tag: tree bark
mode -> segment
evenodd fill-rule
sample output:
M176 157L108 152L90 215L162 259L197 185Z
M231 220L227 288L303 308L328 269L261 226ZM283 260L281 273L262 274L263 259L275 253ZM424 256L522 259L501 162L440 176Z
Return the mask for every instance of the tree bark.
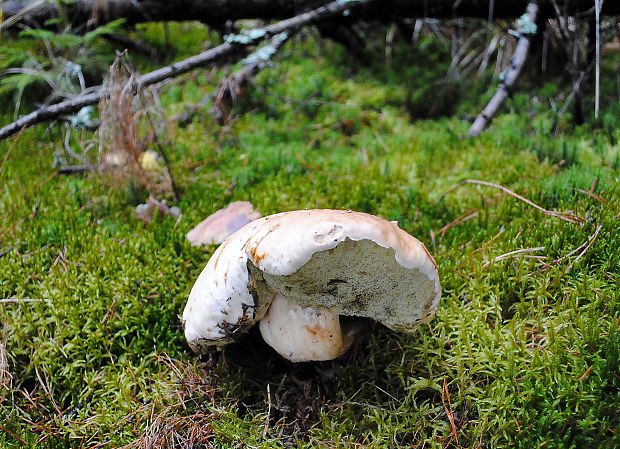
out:
M61 7L59 1L45 1L31 11L23 14L24 9L36 5L38 0L8 0L1 3L5 21L15 16L24 15L17 22L23 21L41 24L50 19L62 16L67 18L72 24L94 26L117 19L125 19L128 24L153 21L191 21L198 20L213 26L217 26L229 20L250 19L281 19L293 16L327 2L323 0L128 0L78 0ZM366 8L361 14L362 19L378 19L426 17L441 18L468 17L489 18L490 3L493 2L493 18L519 17L527 6L528 0L388 0L383 0ZM592 12L593 0L572 0L569 6L568 15ZM601 15L620 15L620 1L608 1L603 3ZM552 0L541 0L540 5L540 16L551 16L553 12Z

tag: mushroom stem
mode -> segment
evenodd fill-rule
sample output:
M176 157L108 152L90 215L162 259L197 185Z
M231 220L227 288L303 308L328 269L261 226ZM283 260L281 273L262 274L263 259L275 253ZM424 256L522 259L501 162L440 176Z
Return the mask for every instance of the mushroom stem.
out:
M283 357L293 362L316 361L330 360L338 357L344 353L348 347L347 340L343 335L338 314L321 307L305 307L291 302L283 295L276 293L269 308L267 313L259 323L261 333L265 341Z

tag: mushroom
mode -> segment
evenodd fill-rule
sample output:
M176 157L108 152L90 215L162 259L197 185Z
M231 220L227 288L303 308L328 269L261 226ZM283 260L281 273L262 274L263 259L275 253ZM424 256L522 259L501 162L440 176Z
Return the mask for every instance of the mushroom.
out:
M208 217L187 233L186 237L193 246L215 244L220 244L226 240L230 235L248 223L261 217L260 213L254 209L251 203L247 201L234 201L224 208L219 210Z
M418 324L427 322L433 317L439 304L441 293L437 268L434 261L422 243L399 228L397 224L365 213L335 210L302 210L282 213L261 218L248 224L229 237L214 253L193 287L182 317L188 344L199 353L213 346L220 347L230 342L260 320L260 330L266 342L284 357L295 362L332 359L341 355L350 346L353 332L342 328L340 316L372 318L393 330L412 333Z

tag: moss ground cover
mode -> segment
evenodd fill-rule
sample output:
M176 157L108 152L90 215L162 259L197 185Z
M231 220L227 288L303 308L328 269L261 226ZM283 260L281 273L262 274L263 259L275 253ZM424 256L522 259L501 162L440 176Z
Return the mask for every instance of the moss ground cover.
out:
M562 122L558 136L550 135L554 120L547 108L523 95L511 99L512 112L498 117L491 129L476 141L463 138L468 124L462 117L479 109L484 83L472 85L461 104L450 107L451 117L417 121L410 115L436 96L427 86L446 72L445 56L426 48L417 49L418 66L405 60L408 49L396 54L392 63L361 66L339 49L309 37L289 42L279 65L261 74L237 108L235 118L228 126L218 127L204 110L183 126L172 126L166 149L180 194L181 222L168 219L147 226L132 213L139 195L98 175L57 175L52 168L53 155L65 135L56 128L36 127L0 145L0 298L17 298L0 303L0 340L6 348L10 377L0 395L0 447L159 447L192 440L196 447L602 447L620 447L620 288L620 146L620 124L611 106L601 126L591 124L575 129ZM399 335L370 324L367 336L339 361L298 365L286 364L252 332L222 353L198 360L185 345L179 317L191 287L214 248L192 248L183 236L198 221L233 200L249 200L264 214L300 208L350 208L392 219L425 243L438 262L444 293L437 317L413 336ZM163 108L171 116L210 93L223 70L196 73L161 91ZM490 187L457 184L467 178L499 183L548 209L573 212L586 220L581 226L548 216ZM162 47L154 31L146 28L143 35ZM170 30L184 36L184 27ZM84 142L94 137L83 131Z

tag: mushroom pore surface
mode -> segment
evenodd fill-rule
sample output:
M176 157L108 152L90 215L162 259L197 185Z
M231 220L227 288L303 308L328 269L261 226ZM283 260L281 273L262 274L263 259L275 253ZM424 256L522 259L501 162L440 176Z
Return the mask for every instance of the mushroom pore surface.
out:
M418 324L428 321L434 315L433 301L435 297L435 283L424 273L414 268L406 268L399 264L395 257L393 249L382 247L370 240L354 241L346 238L333 248L313 254L309 261L292 274L283 276L261 273L268 290L282 294L291 302L301 306L322 308L341 315L373 318L391 329L404 332L412 332Z

